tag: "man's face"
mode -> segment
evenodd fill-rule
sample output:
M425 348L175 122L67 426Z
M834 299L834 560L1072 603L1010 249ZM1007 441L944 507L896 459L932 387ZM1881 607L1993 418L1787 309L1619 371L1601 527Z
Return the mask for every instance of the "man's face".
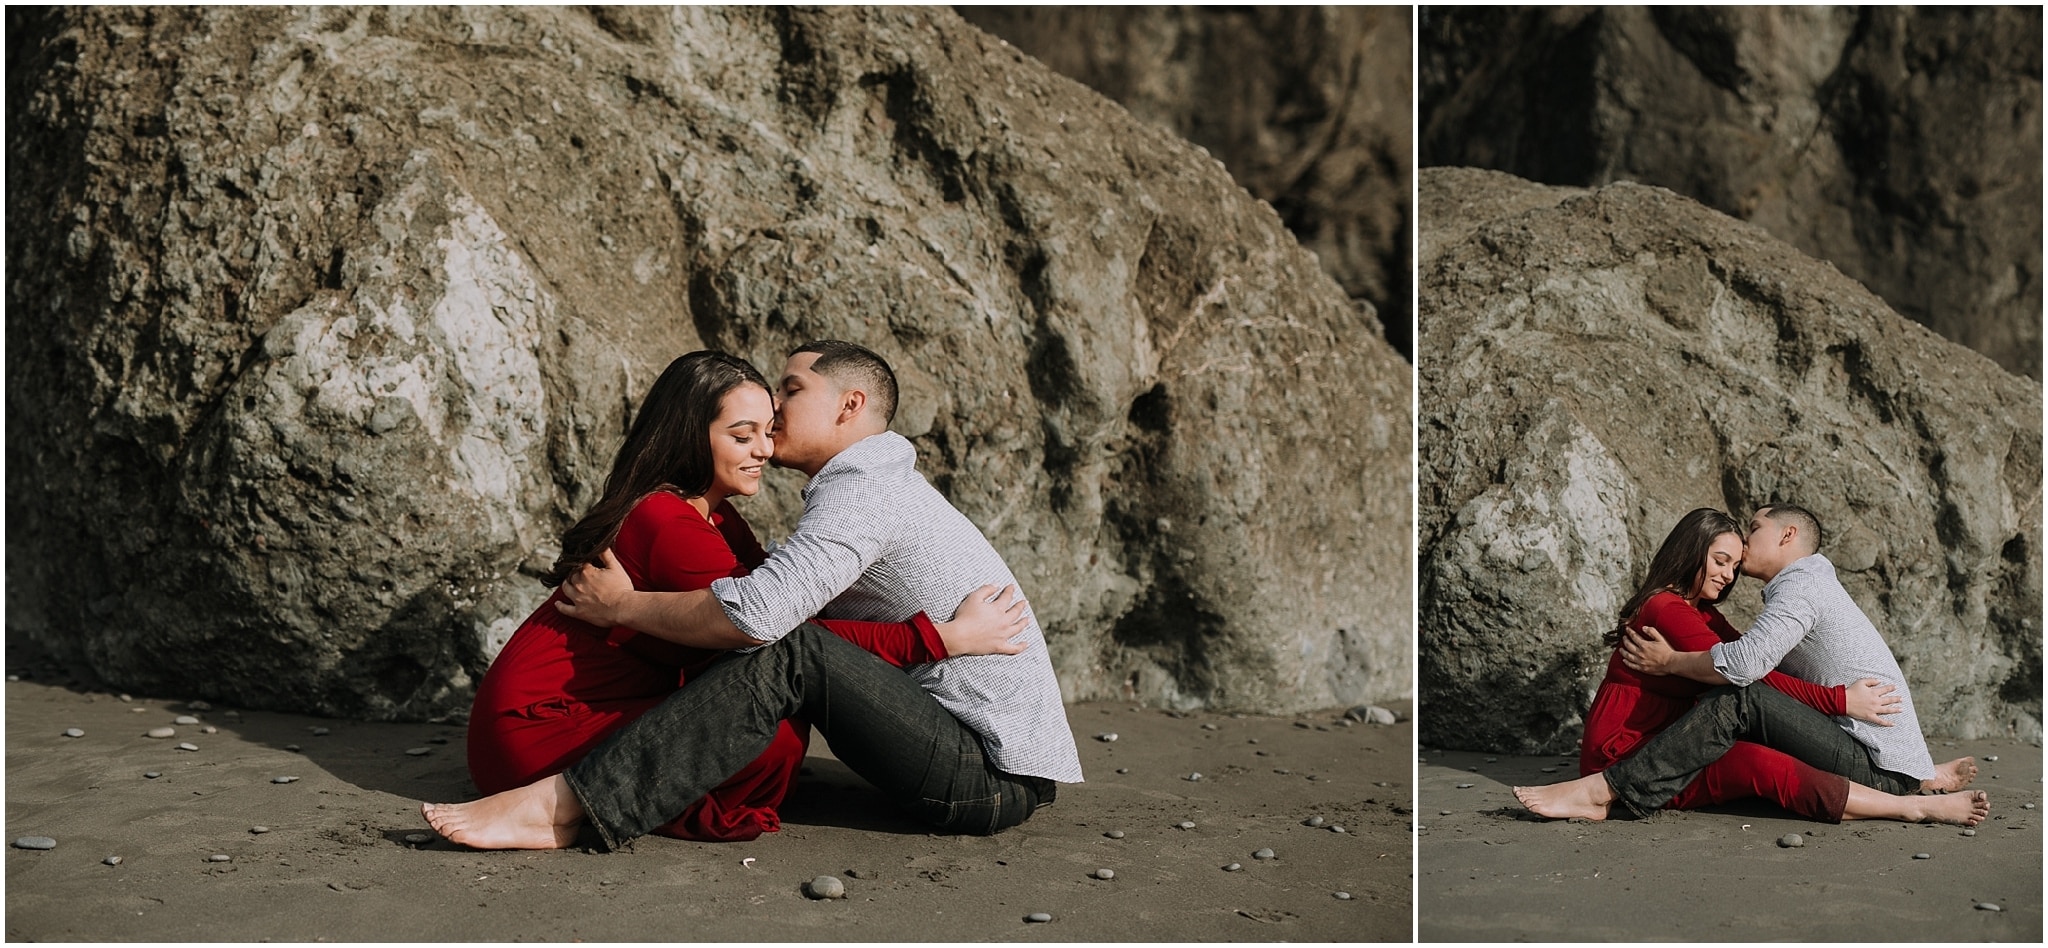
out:
M838 414L840 389L832 380L810 370L820 354L807 352L790 356L776 390L776 424L773 464L814 474L836 453L836 422Z
M1769 579L1784 565L1782 557L1787 548L1782 543L1787 528L1768 517L1763 511L1759 511L1751 518L1742 561L1742 569L1745 575L1761 579Z

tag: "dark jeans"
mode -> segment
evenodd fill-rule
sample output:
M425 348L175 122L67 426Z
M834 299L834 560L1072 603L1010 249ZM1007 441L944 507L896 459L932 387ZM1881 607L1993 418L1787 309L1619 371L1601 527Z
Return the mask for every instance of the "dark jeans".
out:
M1841 775L1853 782L1891 794L1919 793L1920 780L1876 767L1868 749L1827 716L1768 685L1759 683L1747 687L1723 686L1707 691L1683 717L1603 773L1618 801L1640 818L1659 810L1740 739L1766 745L1821 770Z
M980 739L907 674L820 627L806 622L775 643L753 652L729 655L605 741L563 775L586 810L586 819L609 849L664 824L765 751L784 718L801 717L819 729L841 761L923 821L951 833L991 834L1024 821L1038 807L1052 802L1056 791L1051 780L1007 774L987 762Z

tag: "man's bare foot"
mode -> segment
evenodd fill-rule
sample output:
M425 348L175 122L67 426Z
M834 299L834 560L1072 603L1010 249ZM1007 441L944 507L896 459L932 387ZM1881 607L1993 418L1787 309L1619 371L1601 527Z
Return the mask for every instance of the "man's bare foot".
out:
M1908 817L1911 821L1948 823L1967 827L1976 825L1988 818L1989 809L1988 796L1984 791L1970 791L1962 793L1904 797L1909 803Z
M572 844L585 815L581 804L560 774L531 784L464 804L422 804L421 813L434 830L452 842L477 849L562 849Z
M1970 784L1978 773L1978 768L1973 757L1963 757L1936 766L1936 776L1922 781L1921 787L1924 792L1934 792L1945 793L1957 791Z
M1515 787L1512 791L1525 808L1538 815L1555 819L1569 819L1606 820L1613 793L1603 775L1596 773L1571 781L1537 787Z

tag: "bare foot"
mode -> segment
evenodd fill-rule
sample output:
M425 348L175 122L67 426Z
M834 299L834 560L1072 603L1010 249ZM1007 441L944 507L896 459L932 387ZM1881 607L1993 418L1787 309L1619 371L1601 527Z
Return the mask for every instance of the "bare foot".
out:
M1554 819L1570 819L1605 820L1608 815L1608 805L1613 797L1612 791L1602 774L1596 773L1570 781L1537 787L1514 787L1513 792L1525 808L1538 815Z
M557 775L532 784L462 804L423 803L421 813L434 830L454 843L477 849L562 849L572 844L584 817L582 806L561 776Z
M1912 821L1946 823L1968 827L1977 825L1988 818L1989 809L1988 796L1983 790L1963 793L1905 797L1911 806L1908 816Z
M1921 787L1924 792L1933 792L1946 793L1959 790L1970 784L1978 773L1978 768L1973 757L1963 757L1936 766L1936 776L1922 781Z

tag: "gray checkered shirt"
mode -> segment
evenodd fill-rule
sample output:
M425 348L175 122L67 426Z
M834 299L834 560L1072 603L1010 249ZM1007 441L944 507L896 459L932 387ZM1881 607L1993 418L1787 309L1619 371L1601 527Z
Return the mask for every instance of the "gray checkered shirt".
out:
M1832 563L1820 554L1808 555L1787 566L1763 587L1764 607L1747 632L1735 641L1716 644L1711 650L1715 668L1732 683L1747 686L1773 669L1825 686L1848 685L1867 677L1894 685L1902 706L1887 728L1840 716L1835 720L1872 751L1875 763L1885 769L1925 780L1936 774L1903 673L1882 637L1840 583Z
M711 587L733 623L749 636L771 643L813 615L894 623L922 610L936 621L949 621L963 598L977 586L1016 584L1014 576L980 530L937 492L915 468L915 448L899 434L884 432L851 445L828 462L804 489L805 508L795 533L749 576L716 580ZM960 656L906 670L950 712L981 737L989 760L1005 772L1072 783L1083 780L1078 757L1044 639L1034 617L1025 630L1026 649L1018 655Z

